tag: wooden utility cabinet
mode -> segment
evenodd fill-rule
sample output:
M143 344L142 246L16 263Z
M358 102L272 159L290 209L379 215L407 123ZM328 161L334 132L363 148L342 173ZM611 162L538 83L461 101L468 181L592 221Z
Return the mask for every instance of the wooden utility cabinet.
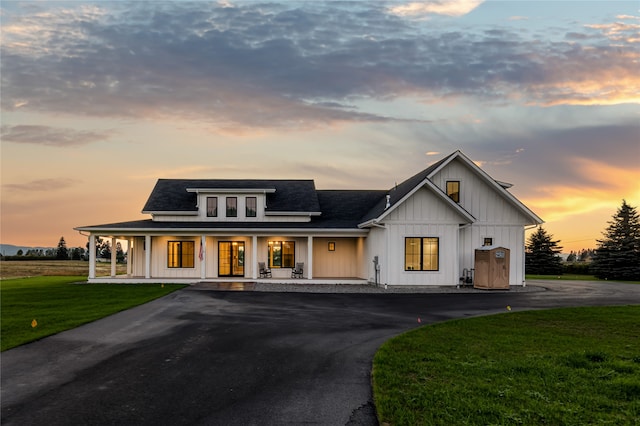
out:
M510 250L504 247L486 246L475 250L475 261L474 288L485 289L510 289L509 280Z

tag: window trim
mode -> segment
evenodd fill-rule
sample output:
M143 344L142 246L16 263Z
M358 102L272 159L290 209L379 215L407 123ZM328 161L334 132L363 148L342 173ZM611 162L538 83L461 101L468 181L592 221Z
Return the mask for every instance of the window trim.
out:
M218 217L218 197L216 196L209 196L211 197L206 197L206 216L209 217ZM210 202L214 202L216 204L213 208L213 214L210 214L210 210L212 210L210 204Z
M167 243L167 268L172 269L178 269L195 268L195 241L191 240L169 240ZM191 252L185 252L186 245L191 245ZM172 247L175 247L178 253L174 253Z
M234 217L234 218L238 216L238 197L226 197L226 217ZM230 202L233 200L235 204L234 206L230 206Z
M246 197L245 200L245 217L249 218L253 218L257 217L257 197ZM249 200L253 200L254 205L252 209L250 210L249 204Z
M457 203L460 203L460 197L461 181L459 180L447 180L445 186L446 186L446 190L447 196ZM456 191L452 190L450 190L450 184L456 184L457 186Z
M294 268L296 259L295 241L291 240L269 240L268 245L267 262L269 267L273 269ZM284 266L284 261L285 257L284 252L284 244L290 244L292 249L292 256L291 261L288 265ZM278 263L274 263L274 260L272 252L275 246L280 246L280 258Z
M404 244L404 271L409 272L439 272L440 246L440 238L431 236L429 237L405 237ZM409 268L407 264L407 246L408 240L419 240L418 249L417 255L419 260L419 268L417 269ZM424 244L425 240L434 240L436 244L436 254L431 253L428 255L435 256L435 268L425 269L424 261L425 257L424 248ZM415 252L412 256L416 256Z

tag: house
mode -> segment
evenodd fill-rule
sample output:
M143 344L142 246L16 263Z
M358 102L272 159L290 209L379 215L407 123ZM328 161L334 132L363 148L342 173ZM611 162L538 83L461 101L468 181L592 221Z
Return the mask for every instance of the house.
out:
M91 256L89 282L157 282L250 281L262 280L312 283L367 283L420 286L458 285L474 266L474 252L478 247L490 245L508 248L511 253L508 272L510 285L524 285L524 260L525 228L544 222L508 191L511 185L492 178L459 150L388 190L317 190L312 180L159 179L142 210L152 219L74 228L89 237ZM128 240L129 261L126 275L116 275L113 261L111 277L97 278L95 274L95 246L97 237ZM298 263L303 265L303 273L292 279L292 271ZM262 275L258 265L263 265L272 272L268 277Z

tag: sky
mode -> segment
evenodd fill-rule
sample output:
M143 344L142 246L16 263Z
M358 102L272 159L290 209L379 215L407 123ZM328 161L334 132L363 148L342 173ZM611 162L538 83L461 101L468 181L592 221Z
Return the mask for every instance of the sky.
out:
M85 246L87 239L73 227L143 219L142 208L158 178L223 178L314 179L318 189L388 189L459 148L496 179L514 184L510 191L546 222L543 226L566 251L593 248L623 200L640 207L640 7L638 1L498 1L466 0L416 2L388 1L246 1L190 2L176 1L0 2L1 243L31 246L56 246L62 235L68 247Z

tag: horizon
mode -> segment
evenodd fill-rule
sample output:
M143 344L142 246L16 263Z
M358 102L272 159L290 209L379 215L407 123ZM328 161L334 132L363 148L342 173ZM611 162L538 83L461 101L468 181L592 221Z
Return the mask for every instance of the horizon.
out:
M318 189L388 189L459 148L494 179L515 185L509 191L546 222L542 226L568 252L594 248L624 198L633 208L640 206L640 74L640 13L637 1L552 2L475 0L362 2L276 1L163 2L6 2L0 3L2 148L0 243L29 247L55 247L62 235L69 247L85 247L87 239L72 228L148 218L140 212L158 178L228 179L313 179Z

